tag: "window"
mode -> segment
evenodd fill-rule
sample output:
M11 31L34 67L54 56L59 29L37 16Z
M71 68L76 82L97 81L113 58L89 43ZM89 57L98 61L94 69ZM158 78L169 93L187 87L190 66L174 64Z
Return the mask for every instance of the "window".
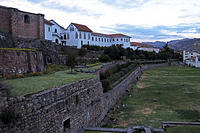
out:
M86 33L84 33L84 39L86 39Z
M27 15L25 15L24 18L24 23L25 23L29 24L30 22L30 17Z
M88 39L90 39L90 34L88 34Z
M50 27L48 27L48 31L50 32Z
M70 128L70 119L66 119L68 120L65 120L63 124L64 128L64 132L68 131Z
M81 38L81 33L80 33L79 37L81 40L82 36Z
M115 39L112 40L115 41Z
M118 42L118 39L117 40Z
M100 39L99 37L99 41L100 43Z
M55 33L57 33L57 29L55 29Z
M70 39L69 34L68 32L67 35L67 39Z
M123 41L122 37L121 40L122 41Z
M102 41L103 43L103 39L102 37Z
M106 39L104 39L104 42L106 42Z
M107 39L107 42L109 42L109 39Z
M61 41L63 38L63 36L61 36Z
M76 31L75 36L75 38L78 39L78 33Z
M70 27L70 31L74 31L74 27Z
M97 41L97 37L96 36L95 41Z
M64 34L64 39L66 39L66 34Z
M58 45L59 42L57 38L55 41Z
M92 41L94 41L94 37L92 37Z

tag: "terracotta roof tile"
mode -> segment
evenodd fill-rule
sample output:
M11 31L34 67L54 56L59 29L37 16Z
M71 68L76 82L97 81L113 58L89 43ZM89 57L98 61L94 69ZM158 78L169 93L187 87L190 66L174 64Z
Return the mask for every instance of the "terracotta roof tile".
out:
M130 42L130 45L133 46L143 47L150 48L154 48L154 46L148 44L136 42Z
M73 24L79 31L92 32L92 30L90 29L85 25L74 23L70 23Z
M44 18L44 23L50 25L55 25L49 21L45 19Z
M119 33L117 34L107 34L111 37L127 37L131 38L132 37Z

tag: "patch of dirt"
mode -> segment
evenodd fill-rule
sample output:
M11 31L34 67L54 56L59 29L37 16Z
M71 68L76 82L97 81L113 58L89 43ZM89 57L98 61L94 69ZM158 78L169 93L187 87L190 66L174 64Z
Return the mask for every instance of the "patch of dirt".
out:
M117 124L121 127L128 127L128 123L126 119L126 121L121 118L119 118L117 122Z
M145 87L144 83L142 82L137 82L137 84L136 84L139 89L141 89Z
M155 111L152 110L154 109L146 108L142 110L137 110L137 112L139 112L143 114L144 115L148 115L156 113Z

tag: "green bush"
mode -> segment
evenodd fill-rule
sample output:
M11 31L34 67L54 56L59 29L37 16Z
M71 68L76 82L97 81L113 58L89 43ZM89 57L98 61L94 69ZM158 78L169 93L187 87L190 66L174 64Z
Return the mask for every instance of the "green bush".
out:
M1 121L5 124L15 123L19 117L19 115L15 113L15 111L14 110L10 108L5 108L7 109L4 109L0 115L0 117Z
M110 81L109 80L102 80L101 82L103 87L103 91L104 93L110 91L108 90L112 90L111 89Z
M80 48L78 52L79 56L85 56L87 53L87 49L83 48L82 48L81 49Z
M107 62L111 61L111 58L107 55L104 54L100 56L99 59L100 62Z

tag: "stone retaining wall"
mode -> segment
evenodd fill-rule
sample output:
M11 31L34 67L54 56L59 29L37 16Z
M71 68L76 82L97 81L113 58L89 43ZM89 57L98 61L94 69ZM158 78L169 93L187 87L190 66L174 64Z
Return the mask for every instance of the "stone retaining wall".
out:
M33 72L40 72L45 70L45 67L44 60L42 52L30 51L21 51L15 50L17 51L11 50L0 50L0 75L3 76L8 76L22 74Z
M8 133L14 130L18 133L60 133L64 131L64 123L67 119L69 122L68 129L66 126L65 132L69 132L78 133L77 129L82 128L87 125L96 125L95 118L101 115L102 109L101 101L102 91L102 87L100 82L98 78L88 80L83 80L67 85L57 88L53 88L39 93L24 97L13 98L9 98L8 101L9 108L13 108L15 113L20 115L19 118L12 129L6 125L0 124L0 132Z
M166 63L160 64L152 64L144 65L135 69L131 74L120 83L111 90L103 94L102 103L103 101L103 111L101 115L101 118L104 118L108 112L123 96L126 92L126 91L130 91L133 87L133 84L136 83L140 76L142 75L143 71L154 68L162 67L170 65L178 65L180 64L176 62L172 62L171 64Z
M166 62L165 64L151 64L136 68L131 74L120 83L111 90L103 94L103 89L99 78L96 78L88 80L83 80L67 85L58 88L54 88L43 91L37 94L30 95L25 97L8 98L6 105L10 108L14 109L14 113L19 114L19 117L14 125L5 125L0 122L0 132L8 133L12 131L19 133L60 133L64 132L71 133L76 133L80 132L81 128L92 126L98 126L105 117L107 113L126 92L132 89L133 85L139 78L144 70L165 66L169 66ZM174 62L172 65L176 65Z

